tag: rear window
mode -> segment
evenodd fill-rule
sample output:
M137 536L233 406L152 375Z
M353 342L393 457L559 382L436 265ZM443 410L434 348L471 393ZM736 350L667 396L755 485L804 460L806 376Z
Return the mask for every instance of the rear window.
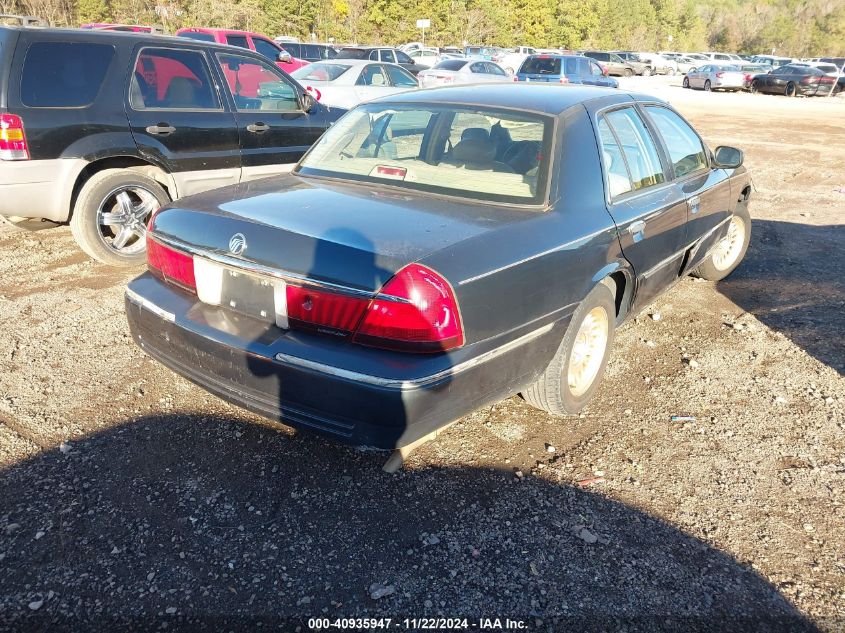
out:
M369 51L365 49L357 49L345 48L340 51L339 57L355 59L365 59L369 56Z
M23 66L21 84L21 102L28 107L85 107L91 105L99 92L109 66L115 54L114 47L108 44L55 42L36 42L29 47Z
M557 75L561 74L561 58L555 57L534 57L526 59L518 72L526 74L540 74Z
M212 34L199 32L185 32L177 34L180 38L181 37L204 42L215 42L215 38Z
M432 67L435 69L447 70L452 71L457 71L464 67L468 62L468 60L461 59L459 60L445 60L440 62Z
M290 75L298 80L323 81L333 81L349 70L350 65L331 63L313 63L296 70Z
M553 118L542 115L475 107L414 105L402 106L372 103L357 107L332 126L302 160L297 172L306 175L314 175L398 186L404 188L489 201L517 204L541 204L545 199L552 145Z

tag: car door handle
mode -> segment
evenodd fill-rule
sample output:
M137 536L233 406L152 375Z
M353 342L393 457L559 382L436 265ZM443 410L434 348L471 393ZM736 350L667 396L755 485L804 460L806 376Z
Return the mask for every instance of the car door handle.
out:
M146 131L151 134L158 135L165 135L170 134L176 131L176 128L165 123L161 123L157 125L153 125L146 127Z
M640 234L644 232L646 225L645 221L639 220L634 222L628 226L627 231L632 235Z
M261 122L249 125L245 128L249 131L255 133L262 133L268 131L270 128L270 126Z
M695 214L699 212L700 208L700 197L696 195L688 198L688 207L691 214Z

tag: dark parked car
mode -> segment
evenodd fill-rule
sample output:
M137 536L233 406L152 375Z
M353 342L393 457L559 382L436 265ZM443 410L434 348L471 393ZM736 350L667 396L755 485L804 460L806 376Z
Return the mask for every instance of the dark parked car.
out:
M330 110L319 104L273 63L255 52L181 38L91 30L0 28L0 215L31 227L31 219L70 224L75 238L86 254L112 265L138 264L144 259L146 221L154 209L184 195L287 171L342 111Z
M604 69L595 61L581 55L555 55L541 54L527 57L514 75L514 81L525 82L535 82L591 85L618 88L618 81L606 75Z
M558 88L546 85L485 84L407 92L358 106L331 127L289 175L207 193L173 204L154 215L149 234L149 270L128 284L125 306L134 340L150 355L218 396L290 425L319 431L345 442L385 448L405 446L481 406L521 392L529 403L556 415L578 412L597 391L617 326L690 272L714 281L728 275L744 257L751 229L747 205L751 188L740 150L723 146L712 153L689 124L666 103L653 97L587 87Z
M791 97L799 95L808 96L827 96L837 79L814 67L801 66L790 64L776 68L768 73L755 75L751 80L749 90L753 92L780 94Z
M331 46L326 44L319 44L277 41L279 46L290 53L293 57L305 60L311 62L330 60L337 57L337 50Z
M422 70L428 69L428 66L418 64L407 54L397 49L385 47L345 47L338 51L337 58L366 59L383 62L396 63L402 66L411 73L415 75Z
M584 51L583 55L594 60L599 62L601 66L607 69L610 76L622 76L629 77L638 74L633 65L625 61L618 54L599 51Z

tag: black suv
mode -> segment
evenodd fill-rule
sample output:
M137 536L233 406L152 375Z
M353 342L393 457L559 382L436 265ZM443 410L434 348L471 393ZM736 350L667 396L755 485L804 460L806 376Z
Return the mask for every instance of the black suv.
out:
M146 222L157 208L179 197L288 171L329 125L345 111L323 107L275 65L256 53L232 47L170 37L118 32L0 27L0 215L15 223L31 226L33 218L51 224L69 222L76 241L93 258L112 265L133 265L144 260Z

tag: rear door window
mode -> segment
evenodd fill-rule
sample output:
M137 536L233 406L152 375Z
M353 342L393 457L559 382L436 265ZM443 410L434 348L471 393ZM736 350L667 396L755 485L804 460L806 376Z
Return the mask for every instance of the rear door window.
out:
M622 151L623 157L629 173L632 189L638 190L664 182L665 178L655 143L639 115L630 107L612 111L606 115L607 122Z
M385 67L391 81L395 87L417 87L418 83L416 79L412 74L400 67L394 65L390 65Z
M375 86L379 87L384 86L388 86L390 82L386 79L384 68L379 64L369 64L363 69L356 83L359 86Z
M699 137L694 131L681 117L671 110L663 107L653 106L646 106L646 111L665 142L676 177L681 177L708 167L709 165L704 147Z
M204 55L197 51L170 49L144 48L140 51L130 85L130 104L135 110L153 109L176 110L214 110L221 109Z
M250 49L247 37L240 35L226 35L226 43L232 46L236 46L241 48Z
M27 107L52 107L79 108L91 105L97 97L115 53L113 45L94 43L44 42L37 42L30 45L27 51L21 75L21 102Z

